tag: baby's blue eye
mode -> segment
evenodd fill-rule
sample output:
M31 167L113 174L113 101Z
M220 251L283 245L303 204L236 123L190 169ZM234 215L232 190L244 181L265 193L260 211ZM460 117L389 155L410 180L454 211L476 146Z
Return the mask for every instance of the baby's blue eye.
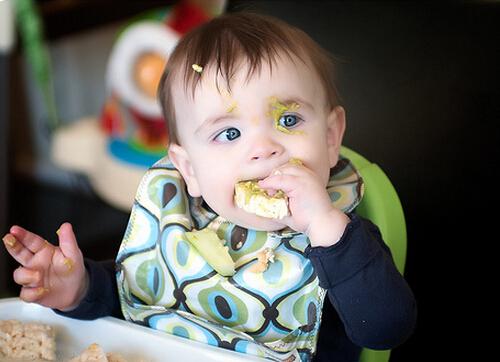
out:
M290 128L296 126L298 122L298 118L296 115L291 114L287 115L282 115L278 121L280 126L287 127L285 128Z
M215 141L224 142L228 141L232 141L239 137L241 134L239 130L235 128L228 128L219 133L214 139Z

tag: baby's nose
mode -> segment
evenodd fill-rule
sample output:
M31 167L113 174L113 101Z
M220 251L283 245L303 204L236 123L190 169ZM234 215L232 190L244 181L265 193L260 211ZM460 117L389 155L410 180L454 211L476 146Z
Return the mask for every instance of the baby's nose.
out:
M251 160L254 161L263 160L278 157L285 151L282 145L270 139L262 139L257 142L254 145L251 152Z

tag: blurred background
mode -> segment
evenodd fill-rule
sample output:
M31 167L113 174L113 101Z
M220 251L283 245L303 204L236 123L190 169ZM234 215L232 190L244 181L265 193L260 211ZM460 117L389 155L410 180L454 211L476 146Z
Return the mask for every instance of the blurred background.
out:
M400 196L407 220L408 248L405 276L416 295L419 311L418 328L408 342L392 351L391 361L421 360L431 352L437 358L447 356L450 351L443 340L463 329L474 316L464 302L466 297L480 292L473 289L476 279L477 259L492 239L485 206L495 201L494 168L497 164L500 113L498 84L500 1L421 2L333 1L246 1L228 0L226 12L248 9L276 16L303 29L338 58L338 84L348 121L344 144L379 165L389 176ZM127 210L112 205L97 194L87 175L60 167L53 162L50 151L53 134L50 101L42 96L43 82L33 72L33 65L27 58L28 51L19 31L8 34L8 20L0 14L0 233L5 234L11 224L19 224L38 233L51 241L56 241L55 232L64 221L72 222L85 256L99 260L113 258L117 251L128 220ZM173 5L177 1L37 0L36 5L50 62L51 86L59 127L101 113L106 94L106 66L117 35L130 20L145 11ZM11 274L16 265L0 247L0 297L17 295L18 289L11 281Z

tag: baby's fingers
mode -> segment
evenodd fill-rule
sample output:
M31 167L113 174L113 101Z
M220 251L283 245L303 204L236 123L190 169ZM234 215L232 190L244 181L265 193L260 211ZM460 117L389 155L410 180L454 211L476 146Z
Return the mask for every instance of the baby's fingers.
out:
M25 301L28 302L35 302L42 298L43 296L49 292L49 289L44 287L23 287L21 290L20 294L20 298Z
M10 234L6 234L3 238L4 243L8 252L16 261L22 265L27 265L33 256L33 253L29 250L21 243L17 239L14 235Z
M61 252L54 255L54 266L57 273L61 275L66 275L71 273L75 265L82 266L83 264L83 258L75 237L71 224L67 223L63 223L57 232L59 239L59 245Z
M24 287L37 287L41 286L42 278L42 274L40 271L27 268L23 267L19 267L14 271L13 276L14 281L18 284Z
M11 226L10 233L15 236L18 242L22 244L30 251L34 254L38 253L40 251L46 247L49 243L43 238L19 226Z
M77 243L76 237L70 223L63 223L57 232L59 239L59 245L64 256L68 257L73 259L79 257L81 253Z
M297 188L298 182L298 177L289 175L279 174L280 173L269 176L258 182L259 186L264 189L281 190L288 194L290 192Z

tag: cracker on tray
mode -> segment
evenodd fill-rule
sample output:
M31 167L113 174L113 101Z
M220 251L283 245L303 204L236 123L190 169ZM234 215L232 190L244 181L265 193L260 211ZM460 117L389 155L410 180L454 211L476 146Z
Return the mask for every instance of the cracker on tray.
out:
M100 345L96 343L93 343L84 351L78 356L70 360L69 362L128 362L120 354L114 353L108 353L106 354Z
M50 326L45 324L32 322L24 323L17 320L0 320L0 357L16 359L33 360L41 359L43 360L54 361L56 357L55 334L54 329Z

